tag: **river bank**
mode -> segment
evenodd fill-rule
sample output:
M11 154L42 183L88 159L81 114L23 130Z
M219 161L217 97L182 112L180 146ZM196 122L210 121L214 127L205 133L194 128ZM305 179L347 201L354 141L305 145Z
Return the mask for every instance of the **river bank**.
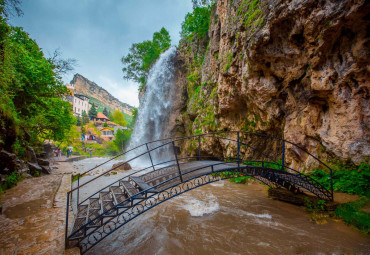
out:
M320 253L365 254L370 251L370 238L339 220L327 217L324 224L316 224L304 207L297 206L268 198L266 186L257 182L238 184L227 181L221 181L193 190L156 207L121 228L91 250L87 254L259 254L316 254ZM83 171L99 164L104 158L93 158L75 162L54 162L58 169L53 169L51 174L22 181L5 193L0 200L3 205L3 213L0 217L0 254L79 254L79 249L65 251L64 240L66 195L71 186L71 174ZM349 202L355 197L344 194L338 197L339 202ZM127 174L127 172L103 177L99 186L121 174ZM94 176L87 176L82 179L82 183ZM96 169L95 175L106 169ZM81 198L85 195L81 190Z
M59 168L53 169L50 175L43 175L39 177L26 179L20 182L14 187L6 191L1 197L0 201L3 207L3 211L0 217L0 255L27 254L79 254L79 249L65 252L64 239L66 194L71 186L71 179L70 174L75 171L73 164L68 162L56 162L53 164Z
M307 212L306 208L271 199L267 195L267 186L254 182L247 184L237 184L225 180L198 188L159 205L133 220L127 224L90 250L88 254L112 255L133 254L368 254L370 250L370 238L339 220L328 217L325 224L316 224L311 218L311 214Z

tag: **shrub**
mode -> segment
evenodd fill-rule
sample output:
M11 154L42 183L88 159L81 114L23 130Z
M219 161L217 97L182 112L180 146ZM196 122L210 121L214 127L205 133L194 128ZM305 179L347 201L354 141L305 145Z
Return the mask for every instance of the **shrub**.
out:
M193 41L196 38L201 39L207 37L210 23L211 11L211 7L209 6L205 6L207 7L196 7L193 11L192 13L188 13L185 18L185 20L182 24L182 29L180 33L182 39L185 39L189 41Z
M354 226L367 234L369 233L370 225L370 213L361 210L362 207L370 203L370 198L366 198L364 197L359 200L352 202L340 205L336 210L335 213L336 216L342 218L345 222Z
M370 195L370 191L369 187L370 183L370 169L369 164L363 163L356 169L346 169L338 166L334 166L333 176L333 190L335 191L347 193L351 194L362 195L369 197ZM308 174L308 175L317 181L326 188L330 190L330 172L318 169Z

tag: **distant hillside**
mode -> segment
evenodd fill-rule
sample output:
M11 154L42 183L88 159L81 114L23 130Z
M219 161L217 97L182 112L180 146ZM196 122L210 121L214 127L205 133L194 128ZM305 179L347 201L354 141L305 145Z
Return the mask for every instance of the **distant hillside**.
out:
M103 88L79 74L75 74L72 81L70 82L75 88L75 93L80 94L87 95L90 99L90 103L95 103L99 111L102 111L106 107L108 111L112 112L113 110L120 109L124 114L125 112L126 117L132 116L132 112L134 109L134 107L120 101Z

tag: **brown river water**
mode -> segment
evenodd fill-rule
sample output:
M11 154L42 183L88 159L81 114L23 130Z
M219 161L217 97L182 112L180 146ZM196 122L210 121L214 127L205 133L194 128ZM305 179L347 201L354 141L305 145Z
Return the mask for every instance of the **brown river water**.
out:
M225 180L198 188L168 201L150 210L127 224L90 250L87 254L214 254L370 254L370 237L346 225L342 222L328 219L326 224L314 224L305 208L270 199L266 196L266 186L257 183L249 184L236 184Z
M88 254L110 255L117 254L222 254L370 254L370 237L338 221L328 218L326 224L316 224L311 221L310 215L304 208L267 198L266 186L257 183L249 184L236 184L225 180L195 189L168 201L152 209L128 223L91 249ZM0 214L0 255L29 254L64 254L65 194L70 188L70 176L66 174L86 168L82 160L79 166L65 163L58 165L59 169L53 171L52 175L24 180L15 187L7 191L0 199L3 205L3 214ZM114 176L103 177L99 186L111 181ZM87 159L86 163L96 162Z

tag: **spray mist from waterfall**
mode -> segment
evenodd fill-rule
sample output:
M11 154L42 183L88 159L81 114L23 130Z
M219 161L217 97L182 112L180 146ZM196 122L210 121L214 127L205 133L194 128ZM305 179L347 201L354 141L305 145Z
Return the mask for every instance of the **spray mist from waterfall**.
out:
M174 77L175 67L174 63L176 55L176 48L171 46L168 50L161 54L159 58L153 66L150 71L147 81L144 94L142 96L134 129L132 135L129 148L132 148L151 141L162 139L167 137L168 135L163 132L168 124L171 107L171 100L173 96L174 86ZM168 145L152 152L151 154L154 164L167 160L172 159L172 147ZM148 155L144 156L132 163L139 165L143 165L143 163L148 163L150 159ZM148 149L144 146L134 151L128 156L130 157L144 152ZM153 143L148 146L151 149L156 147L163 143Z

